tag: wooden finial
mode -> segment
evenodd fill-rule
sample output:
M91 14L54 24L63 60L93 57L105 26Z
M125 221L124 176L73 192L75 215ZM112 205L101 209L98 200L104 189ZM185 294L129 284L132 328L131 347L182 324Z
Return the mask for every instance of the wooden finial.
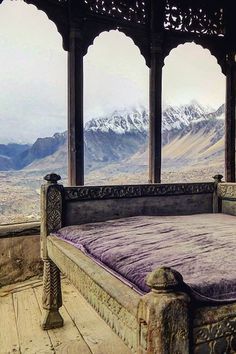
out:
M162 292L174 290L177 288L180 288L183 283L183 278L181 274L175 270L169 267L161 267L148 274L146 281L146 283L151 289L155 291Z
M217 183L221 183L223 178L223 175L219 174L216 174L218 175L213 176L213 178L216 184Z
M60 175L53 173L49 174L47 174L44 178L48 183L57 184L58 181L62 179L61 178Z

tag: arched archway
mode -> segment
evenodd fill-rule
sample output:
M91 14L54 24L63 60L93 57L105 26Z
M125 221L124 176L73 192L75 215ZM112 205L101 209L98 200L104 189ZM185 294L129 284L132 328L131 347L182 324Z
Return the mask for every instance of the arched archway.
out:
M0 203L1 215L0 223L6 223L28 221L39 219L39 190L43 174L49 172L53 168L58 169L65 176L67 175L66 168L63 164L61 157L51 157L65 138L66 122L66 107L67 103L66 80L66 54L61 47L61 38L53 22L50 21L44 12L38 11L35 7L22 2L5 1L0 5L0 28L1 32L0 43L1 50L0 61L0 79L1 85L0 108L0 120L1 124L0 139L0 150L1 199Z
M147 156L148 122L147 112L148 106L148 69L138 48L131 39L121 32L113 30L101 33L95 40L93 45L89 47L88 53L84 59L84 107L85 129L85 161L86 183L92 184L117 183L135 183L147 182L148 161Z
M201 181L210 180L213 175L219 173L223 174L224 170L224 148L225 78L215 58L207 49L193 43L187 43L172 50L170 54L165 60L165 65L163 69L163 122L162 126L163 140L163 169L162 182L184 181L188 182L193 181Z

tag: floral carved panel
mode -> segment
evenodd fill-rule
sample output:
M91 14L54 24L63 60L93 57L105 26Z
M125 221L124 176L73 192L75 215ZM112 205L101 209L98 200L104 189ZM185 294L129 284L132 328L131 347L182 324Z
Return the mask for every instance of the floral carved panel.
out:
M88 7L91 12L101 15L112 17L117 19L124 20L132 22L139 24L145 24L147 15L146 12L146 2L142 0L128 0L130 1L124 0L84 0L84 2Z
M164 26L166 30L170 30L182 32L187 33L193 33L198 35L219 36L224 36L225 29L224 18L224 12L222 7L218 4L211 4L207 5L206 2L201 5L200 6L198 1L197 4L191 1L187 3L182 0L166 0L165 11L165 19Z

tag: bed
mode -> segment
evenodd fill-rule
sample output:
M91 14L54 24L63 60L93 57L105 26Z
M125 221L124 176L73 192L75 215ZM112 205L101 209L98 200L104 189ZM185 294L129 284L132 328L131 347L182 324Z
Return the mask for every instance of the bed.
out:
M59 312L62 302L60 279L60 272L65 274L100 315L121 338L133 352L139 354L236 353L236 274L234 270L236 263L236 242L235 238L236 214L236 184L221 182L222 176L215 176L213 183L149 184L145 185L64 187L59 182L60 176L53 174L45 176L47 183L42 186L41 198L42 214L41 237L41 251L44 264L44 286L43 299L44 315L42 323L43 330L63 326L63 320Z

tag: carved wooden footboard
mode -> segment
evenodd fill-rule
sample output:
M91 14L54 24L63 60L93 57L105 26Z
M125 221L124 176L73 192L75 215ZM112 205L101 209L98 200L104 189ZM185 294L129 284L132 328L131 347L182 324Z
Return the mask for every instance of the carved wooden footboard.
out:
M66 274L87 300L97 311L100 315L134 352L140 354L193 354L236 353L236 304L220 305L201 303L192 296L179 273L169 268L161 268L156 270L149 275L147 283L152 290L147 295L142 296L101 267L73 246L54 236L49 235L64 226L131 216L144 215L177 215L219 212L221 208L227 212L228 184L220 183L217 176L214 183L166 184L131 186L74 187L65 188L56 182L61 178L54 173L45 177L47 184L42 187L42 224L41 231L42 257L44 261L44 285L43 306L45 310L42 327L46 329L62 326L63 320L58 312L61 305L60 271ZM236 197L236 192L230 196L231 203Z

